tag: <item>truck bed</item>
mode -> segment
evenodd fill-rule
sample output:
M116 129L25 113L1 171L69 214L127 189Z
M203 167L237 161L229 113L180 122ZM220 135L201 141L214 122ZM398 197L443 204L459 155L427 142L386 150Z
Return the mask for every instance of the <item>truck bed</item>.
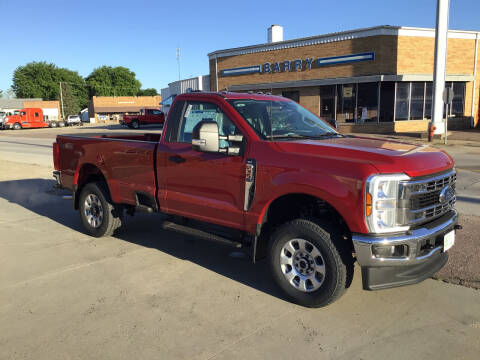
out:
M154 199L156 194L155 163L155 155L161 134L145 134L110 135L90 136L62 135L57 136L57 154L56 167L60 172L61 182L64 187L71 189L85 176L103 176L109 187L112 200L117 203L136 205L138 195L148 196Z

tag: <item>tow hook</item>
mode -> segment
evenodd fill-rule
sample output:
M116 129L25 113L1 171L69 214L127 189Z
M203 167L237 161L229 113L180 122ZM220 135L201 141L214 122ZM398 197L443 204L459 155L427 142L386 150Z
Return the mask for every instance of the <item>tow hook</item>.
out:
M463 228L463 226L459 224L456 224L454 227L455 230L462 230Z

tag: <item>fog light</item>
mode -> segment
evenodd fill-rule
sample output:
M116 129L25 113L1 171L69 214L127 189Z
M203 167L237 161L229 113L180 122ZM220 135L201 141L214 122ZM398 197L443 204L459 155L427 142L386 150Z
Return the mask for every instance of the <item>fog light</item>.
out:
M378 258L389 258L406 257L408 254L408 246L406 245L387 245L389 246L381 245L374 245L372 248L373 255Z

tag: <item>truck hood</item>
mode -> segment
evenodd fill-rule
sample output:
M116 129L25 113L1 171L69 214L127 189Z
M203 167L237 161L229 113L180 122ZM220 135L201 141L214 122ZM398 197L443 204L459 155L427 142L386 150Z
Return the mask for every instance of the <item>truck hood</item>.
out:
M405 173L412 177L421 176L443 171L454 167L454 161L446 152L429 146L412 144L404 142L392 141L387 141L383 139L360 137L344 137L342 138L332 138L320 140L309 140L279 141L275 142L279 150L290 153L296 153L309 156L342 160L349 162L357 162L368 163L372 165L381 173Z
M12 123L19 122L20 120L20 116L18 115L10 115L4 118L8 118L8 120L3 119L5 124L8 123Z

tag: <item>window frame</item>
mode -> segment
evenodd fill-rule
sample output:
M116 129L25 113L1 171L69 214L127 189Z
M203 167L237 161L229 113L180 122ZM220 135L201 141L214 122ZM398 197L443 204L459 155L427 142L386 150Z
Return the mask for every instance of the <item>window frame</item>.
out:
M175 132L174 139L171 138L172 134L173 133L169 133L170 137L168 142L172 143L185 144L191 144L191 142L180 141L179 137L180 137L181 132L184 125L184 119L186 110L189 104L208 104L214 106L223 113L223 116L227 118L233 126L235 126L236 130L235 132L239 134L244 135L241 129L222 107L221 105L213 101L201 99L194 99L196 100L189 99L184 100L180 100L184 102L180 114L177 118L177 127ZM173 114L176 116L178 114Z

